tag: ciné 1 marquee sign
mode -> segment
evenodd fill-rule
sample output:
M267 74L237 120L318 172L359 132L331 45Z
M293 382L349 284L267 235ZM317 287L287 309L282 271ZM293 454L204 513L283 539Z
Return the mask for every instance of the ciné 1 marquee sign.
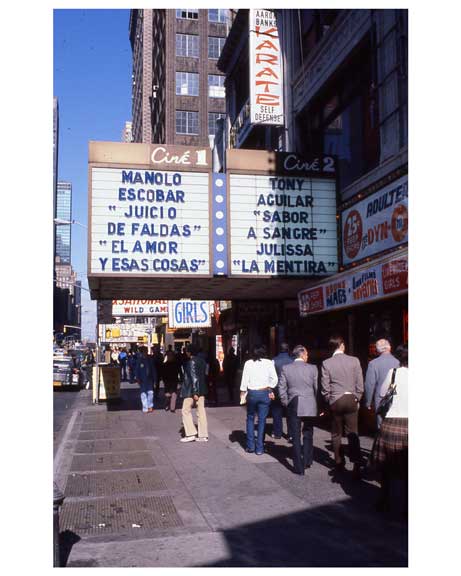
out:
M230 277L321 276L336 272L338 267L335 170L333 158L301 159L294 154L249 150L229 150L227 156L227 174L211 173L211 150L178 146L91 142L89 172L89 277L197 277L226 276Z

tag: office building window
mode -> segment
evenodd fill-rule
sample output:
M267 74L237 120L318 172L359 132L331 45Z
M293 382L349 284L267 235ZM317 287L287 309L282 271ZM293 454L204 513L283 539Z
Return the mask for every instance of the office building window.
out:
M211 22L220 22L224 23L227 21L228 17L228 10L226 9L212 9L208 10L208 20Z
M354 58L350 60L337 79L333 79L326 89L303 115L304 119L300 124L300 133L302 144L306 148L303 152L307 154L323 154L336 156L338 169L338 187L340 193L348 186L378 165L380 156L379 122L378 115L378 95L373 80L373 75L375 54L371 49L366 38Z
M177 110L176 113L176 133L181 134L199 134L198 123L198 112L183 111Z
M176 72L176 95L182 95L199 96L199 74L195 73L181 72Z
M225 78L224 76L208 74L208 96L215 98L225 98L225 89L224 84Z
M214 59L219 59L220 55L226 39L219 37L208 37L208 57Z
M209 135L214 135L216 134L217 124L217 120L222 118L224 119L226 118L226 114L224 114L211 112L209 113L208 114L208 131Z
M199 36L195 35L180 34L176 34L176 56L194 57L197 58L199 57Z
M183 19L190 19L197 20L198 18L198 9L176 9L176 18Z

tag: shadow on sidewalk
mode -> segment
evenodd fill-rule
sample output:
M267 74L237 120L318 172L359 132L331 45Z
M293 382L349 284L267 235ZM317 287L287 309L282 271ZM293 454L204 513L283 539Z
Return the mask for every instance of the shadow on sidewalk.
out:
M314 567L406 567L408 563L408 533L406 524L402 522L393 522L361 509L358 498L317 507L300 512L245 525L223 532L230 554L227 559L208 565L218 567L297 566Z
M60 567L66 567L67 563L69 557L73 546L82 539L75 533L69 530L65 530L59 534L59 545Z

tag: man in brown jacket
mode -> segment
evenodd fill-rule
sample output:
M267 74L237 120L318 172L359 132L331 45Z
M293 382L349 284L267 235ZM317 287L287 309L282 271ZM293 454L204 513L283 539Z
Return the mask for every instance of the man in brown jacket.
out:
M358 358L345 354L345 344L342 336L332 336L329 340L329 347L333 354L323 362L321 372L321 392L324 399L329 405L332 416L331 431L335 462L334 475L344 469L345 463L341 453L341 445L343 426L348 439L349 457L354 466L354 475L359 476L361 456L358 432L358 413L360 401L364 391L362 370Z

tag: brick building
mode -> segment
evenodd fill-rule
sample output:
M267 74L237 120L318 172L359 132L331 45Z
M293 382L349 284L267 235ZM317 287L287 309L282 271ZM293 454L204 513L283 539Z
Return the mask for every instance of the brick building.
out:
M209 136L215 135L217 119L225 115L225 99L224 76L216 67L228 32L228 10L220 9L211 10L187 9L132 9L130 19L130 39L133 55L132 117L134 142L210 146Z

